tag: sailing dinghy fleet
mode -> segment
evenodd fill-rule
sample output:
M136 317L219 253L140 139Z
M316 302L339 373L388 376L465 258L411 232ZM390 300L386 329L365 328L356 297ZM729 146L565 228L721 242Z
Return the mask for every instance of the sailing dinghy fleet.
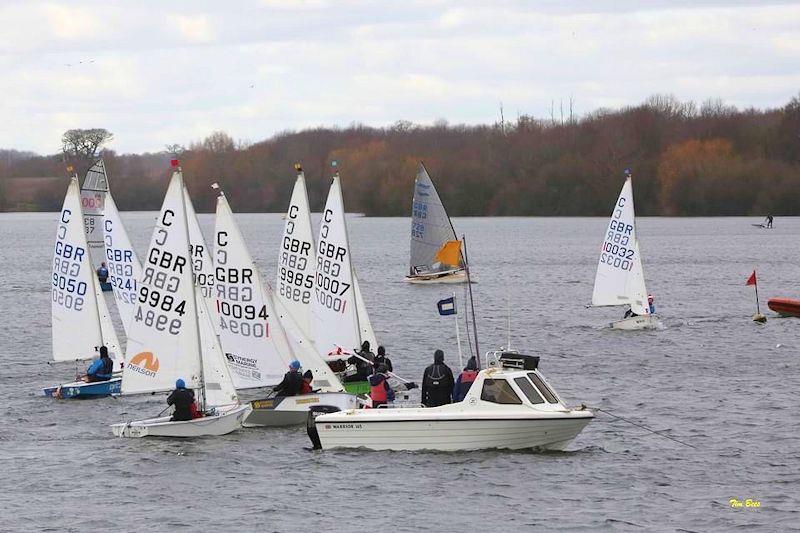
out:
M333 174L315 241L304 172L299 166L283 229L274 286L263 281L223 191L219 190L212 246L206 244L177 160L143 266L132 246L109 189L104 165L100 160L89 171L82 196L77 176L72 176L58 223L52 275L53 360L75 361L93 358L104 345L113 361L113 378L97 382L76 381L45 389L46 395L67 398L171 392L179 378L194 394L201 417L177 421L164 414L112 424L116 437L188 437L224 435L241 428L306 424L315 448L363 448L386 450L564 449L595 416L586 406L571 409L539 372L539 358L508 351L490 352L463 401L434 408L402 402L365 410L372 403L354 383L354 362L372 361L357 347L378 346L353 263L340 176ZM660 324L648 300L634 215L632 181L628 174L604 237L592 298L593 306L630 305L626 318L611 323L612 329L654 329ZM414 187L409 271L404 281L417 284L469 282L465 253L427 169L420 163ZM313 378L311 392L284 397L275 390L288 366L298 364ZM95 272L99 257L107 262L113 298L127 340L123 351Z

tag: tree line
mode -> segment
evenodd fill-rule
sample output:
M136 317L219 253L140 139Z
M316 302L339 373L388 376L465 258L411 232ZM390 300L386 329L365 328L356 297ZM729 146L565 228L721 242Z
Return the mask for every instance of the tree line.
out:
M699 105L658 94L637 105L614 110L600 109L580 118L541 120L523 114L514 121L483 125L450 125L442 120L429 127L401 121L383 129L358 125L280 133L267 140L250 144L239 143L222 131L186 147L171 145L161 153L121 154L102 148L104 130L69 130L94 133L89 142L65 135L63 153L45 156L11 150L0 150L0 209L9 208L7 199L13 196L11 177L64 176L67 162L84 172L98 152L104 158L116 202L122 210L159 210L167 184L170 158L178 156L198 212L215 210L214 182L220 182L236 212L279 212L286 209L294 178L293 163L300 162L305 169L312 209L323 208L333 160L337 160L348 210L374 216L408 216L418 161L424 161L451 216L525 215L607 215L622 185L624 168L632 169L638 215L800 215L800 96L778 109L738 109L713 99ZM36 192L32 210L59 210L67 182L58 180Z

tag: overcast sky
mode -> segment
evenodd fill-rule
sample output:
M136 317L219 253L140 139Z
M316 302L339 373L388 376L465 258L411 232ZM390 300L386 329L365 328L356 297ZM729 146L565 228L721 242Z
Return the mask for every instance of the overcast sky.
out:
M116 135L111 147L120 152L160 151L168 143L189 144L218 129L237 139L256 142L283 130L358 122L382 127L403 119L425 124L444 119L451 123L491 123L497 120L500 101L512 121L518 112L548 118L552 101L574 99L576 113L637 103L656 92L699 101L715 96L739 107L778 107L800 92L800 4L734 1L460 1L412 0L367 2L354 0L146 1L48 2L1 0L0 13L0 147L57 153L62 132L70 128L106 127Z

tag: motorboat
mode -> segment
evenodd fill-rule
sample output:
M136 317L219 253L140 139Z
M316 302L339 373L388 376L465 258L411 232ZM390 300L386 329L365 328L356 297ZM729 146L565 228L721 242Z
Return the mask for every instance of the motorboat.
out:
M519 449L563 450L595 416L586 406L570 409L538 370L539 357L509 352L494 352L487 356L491 365L479 373L463 401L432 408L419 406L335 411L334 407L323 407L309 414L308 432L314 446L321 449L360 448L375 450L418 451L423 450L446 451L465 451L491 449Z

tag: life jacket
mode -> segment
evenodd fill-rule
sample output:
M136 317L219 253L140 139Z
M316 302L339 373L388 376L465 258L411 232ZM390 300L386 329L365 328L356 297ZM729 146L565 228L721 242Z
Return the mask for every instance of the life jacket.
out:
M474 382L478 374L478 372L474 370L463 370L459 376L462 384L465 384Z
M385 379L370 379L370 397L373 403L386 403L388 400L387 387ZM374 384L373 382L378 382Z
M113 373L113 360L109 357L107 358L101 359L103 362L103 368L101 373L105 375L111 376Z
M300 388L299 394L309 394L313 392L311 385L304 380L301 385Z
M189 406L189 411L192 419L202 418L204 416L203 413L199 412L196 402L193 401Z

